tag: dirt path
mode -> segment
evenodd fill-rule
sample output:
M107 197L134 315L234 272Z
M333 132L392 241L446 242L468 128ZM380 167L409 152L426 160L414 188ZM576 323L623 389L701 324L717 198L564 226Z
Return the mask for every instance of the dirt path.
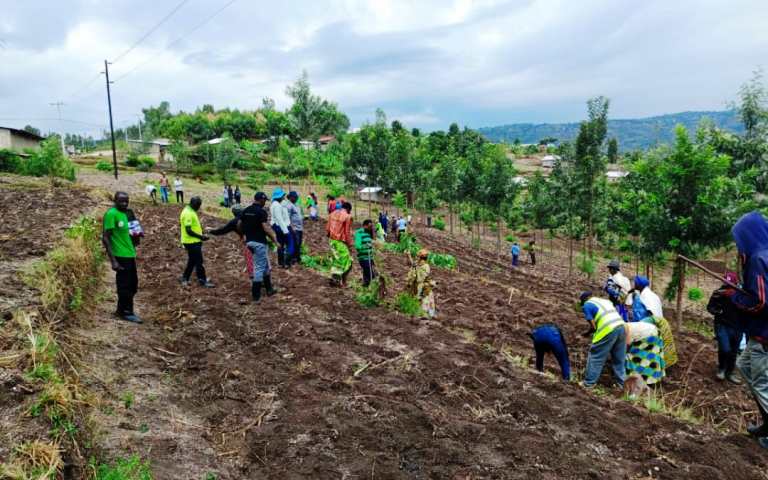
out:
M321 275L303 268L274 272L282 293L252 307L237 238L215 239L205 245L206 266L217 289L182 288L177 280L186 258L178 244L177 207L145 207L138 212L148 235L140 251L141 305L146 324L139 327L118 324L100 312L105 328L93 341L98 344L92 360L118 376L96 373L118 399L123 389L135 392L134 407L117 411L107 435L115 449L129 448L150 458L158 478L201 478L210 471L220 478L728 478L765 478L765 454L742 434L721 434L708 427L690 425L645 411L611 397L599 397L510 363L498 350L505 344L520 358L531 354L525 332L537 319L562 321L570 338L584 327L567 307L580 287L518 273L509 277L505 270L467 252L424 236L425 243L440 251L454 251L460 258L459 272L437 271L441 321L412 320L385 308L364 309L355 302L353 292L332 289ZM402 256L386 254L384 264L394 280L402 280L407 264ZM326 250L320 225L311 225L306 234L312 251ZM509 283L521 290L507 305ZM573 340L572 352L583 351L584 341ZM207 217L204 222L208 226L221 222ZM710 399L719 393L700 392Z

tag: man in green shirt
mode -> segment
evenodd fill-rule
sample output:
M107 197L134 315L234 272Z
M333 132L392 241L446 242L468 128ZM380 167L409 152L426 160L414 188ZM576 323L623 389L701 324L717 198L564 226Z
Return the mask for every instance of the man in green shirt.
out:
M142 323L141 319L134 313L133 299L138 289L138 279L136 263L136 252L134 241L138 243L138 236L132 238L129 224L133 213L128 209L129 197L126 192L116 192L114 196L114 206L107 211L103 218L103 224L102 243L107 253L112 267L116 274L116 285L118 300L115 314L121 319L135 323Z
M192 271L195 270L198 282L202 286L206 288L213 288L215 285L207 279L205 269L203 265L202 243L208 240L207 236L203 235L203 230L197 213L202 204L201 198L197 196L191 198L190 203L182 211L180 217L181 242L188 254L188 261L181 279L182 286L188 286L190 281Z
M373 250L373 223L370 219L366 219L363 223L363 227L355 231L354 238L354 245L356 250L359 263L363 271L363 286L367 287L376 275L374 267Z

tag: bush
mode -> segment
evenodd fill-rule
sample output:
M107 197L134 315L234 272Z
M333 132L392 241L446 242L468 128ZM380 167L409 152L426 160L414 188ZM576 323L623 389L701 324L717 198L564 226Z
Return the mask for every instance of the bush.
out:
M108 162L104 161L100 161L96 163L95 168L100 171L108 172L113 170L113 165Z
M125 160L125 165L131 167L138 167L140 164L140 158L138 154L138 153L131 151L126 155Z
M15 173L19 171L22 165L21 158L17 153L12 150L8 149L0 149L0 171Z
M423 315L419 300L414 296L404 292L403 293L398 294L395 300L395 309L403 314L415 317Z
M95 480L152 480L152 476L148 461L142 461L136 454L128 458L122 458L118 459L112 464L91 465L95 473Z
M64 178L71 181L75 181L75 170L74 165L62 152L58 137L54 136L43 141L39 150L30 151L30 158L24 163L20 173L39 177L44 176Z
M365 307L370 308L380 306L383 299L382 292L382 287L380 277L376 277L367 287L360 286L357 291L356 300L359 304Z
M690 288L688 291L688 299L695 302L701 301L704 297L704 295L701 289L699 288L693 287L695 288Z
M518 239L515 235L511 234L509 234L505 236L505 240L510 243L514 243L518 241Z
M192 176L196 178L199 177L204 180L208 180L215 172L214 166L210 164L203 164L197 165L192 166L191 170Z
M151 157L147 156L140 156L138 160L139 163L137 168L141 171L149 171L156 164L155 160Z
M445 230L446 226L445 220L441 217L435 220L433 224L434 228L443 231Z

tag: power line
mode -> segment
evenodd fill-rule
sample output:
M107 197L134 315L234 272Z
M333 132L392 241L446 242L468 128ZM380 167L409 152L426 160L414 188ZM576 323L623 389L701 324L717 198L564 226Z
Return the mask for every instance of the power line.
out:
M175 45L186 38L188 36L201 28L238 0L230 0L220 8L204 20L172 42L168 44L162 49L158 51L152 56L145 61L137 65L117 78L113 81L117 82L151 62L159 54L163 51Z
M153 33L164 23L169 19L185 4L190 0L183 0L178 4L164 17L156 24L125 51L116 57L112 61L113 63L118 61L124 57L134 49L145 40Z

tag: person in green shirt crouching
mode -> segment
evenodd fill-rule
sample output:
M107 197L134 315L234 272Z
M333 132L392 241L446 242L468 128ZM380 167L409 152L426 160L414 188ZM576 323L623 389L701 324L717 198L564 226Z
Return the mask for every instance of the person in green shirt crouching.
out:
M114 196L114 206L107 211L103 218L103 225L102 242L116 275L117 307L115 315L124 320L135 323L142 323L142 320L134 312L134 297L138 289L138 278L136 262L136 246L142 233L138 223L133 216L133 212L128 209L129 201L129 195L124 192L116 192Z
M213 288L215 285L207 279L203 262L202 243L210 238L202 234L204 233L197 213L202 204L202 199L197 196L190 198L190 204L185 206L181 213L180 218L181 242L188 254L188 262L181 278L181 282L184 287L189 285L192 272L194 269L199 284L206 288Z

